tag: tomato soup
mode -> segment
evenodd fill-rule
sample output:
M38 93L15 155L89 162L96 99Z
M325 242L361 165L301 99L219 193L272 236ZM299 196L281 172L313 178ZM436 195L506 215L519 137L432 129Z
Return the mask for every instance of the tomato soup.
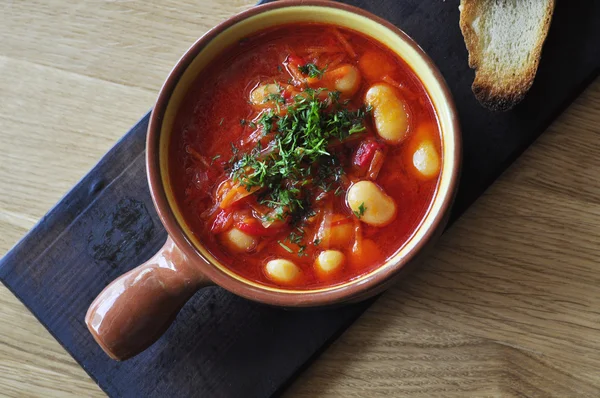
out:
M225 50L201 74L188 93L177 115L169 148L169 172L176 201L190 230L223 265L243 277L265 285L297 289L311 289L339 284L374 270L402 248L420 225L433 201L442 164L440 131L432 104L421 82L401 58L383 45L357 32L323 24L294 24L268 29L245 39Z

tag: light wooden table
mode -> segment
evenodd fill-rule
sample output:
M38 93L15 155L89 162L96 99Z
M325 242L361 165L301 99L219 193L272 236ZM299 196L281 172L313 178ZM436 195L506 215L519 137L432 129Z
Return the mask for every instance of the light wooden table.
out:
M389 291L292 386L288 396L347 396L459 396L600 396L600 81L596 81L466 214L443 238L435 255L421 269ZM254 0L3 0L0 9L0 256L7 252L61 196L71 188L137 119L151 107L158 89L173 64L194 39L221 20L251 5ZM0 396L88 397L104 395L98 387L10 292L0 285Z

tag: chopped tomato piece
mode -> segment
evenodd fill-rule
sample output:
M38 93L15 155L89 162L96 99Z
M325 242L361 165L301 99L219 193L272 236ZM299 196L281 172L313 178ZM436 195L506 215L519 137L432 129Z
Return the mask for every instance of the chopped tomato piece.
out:
M282 98L287 102L289 102L292 97L292 91L290 90L284 90L281 94Z
M377 150L383 150L383 145L371 140L362 142L356 153L353 161L354 165L360 168L365 168L369 166Z
M301 57L294 55L289 55L286 60L285 62L289 65L293 66L297 68L305 64L305 62Z
M295 55L289 55L283 64L288 72L295 81L295 85L302 83L304 83L306 79L300 71L299 67L305 64L303 59Z

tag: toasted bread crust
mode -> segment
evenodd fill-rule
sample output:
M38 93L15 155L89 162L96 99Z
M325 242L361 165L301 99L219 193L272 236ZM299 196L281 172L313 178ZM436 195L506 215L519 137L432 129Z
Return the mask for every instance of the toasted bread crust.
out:
M544 16L541 33L537 40L533 50L531 60L525 68L511 78L507 78L500 81L488 71L483 68L483 53L479 48L479 39L471 24L474 19L483 14L484 8L488 6L487 1L483 0L461 0L460 7L460 26L469 55L469 66L477 72L472 87L472 91L479 102L488 109L495 111L505 111L511 109L523 99L533 83L538 67L541 56L542 48L547 36L550 25L555 4L555 0L550 0Z

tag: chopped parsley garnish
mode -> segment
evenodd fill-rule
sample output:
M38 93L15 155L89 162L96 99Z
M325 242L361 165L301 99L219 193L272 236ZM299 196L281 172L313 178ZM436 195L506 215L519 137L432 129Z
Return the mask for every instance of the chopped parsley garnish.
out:
M335 103L339 102L340 97L341 93L342 92L336 91L331 91L328 93L328 97L329 95L331 101Z
M224 122L225 118L222 118L220 121L219 125L222 126Z
M216 160L220 158L222 156L219 154L217 155L215 155L211 160L211 161L210 165L212 166Z
M276 116L271 109L267 112L262 114L258 121L258 125L261 125L263 128L263 134L267 134L270 133L273 128L274 123L276 119Z
M300 257L304 256L308 256L309 255L305 252L307 248L307 246L305 245L299 245L299 250L297 254Z
M272 94L268 94L263 101L263 103L272 102L279 104L283 104L285 103L285 99L282 95L281 93L270 93Z
M310 191L310 184L324 188L328 191L343 192L341 181L344 171L338 159L328 148L330 142L340 142L354 134L366 131L364 123L366 110L361 108L355 111L344 108L338 101L339 95L320 96L324 89L314 90L307 87L304 92L295 96L282 115L276 113L271 110L265 111L257 121L257 125L261 126L266 140L271 140L265 146L264 151L260 143L251 151L242 155L232 145L231 178L249 191L258 187L257 196L258 202L273 209L269 217L288 221L293 225L314 214L308 197L303 194Z
M300 230L300 233L292 232L290 234L287 239L292 243L296 244L300 244L303 240L304 236L304 231Z
M365 206L364 202L362 202L357 211L353 211L353 212L356 216L356 217L360 219L364 214L367 209Z
M288 252L290 253L294 253L295 252L281 241L278 241L278 244L284 249Z
M239 153L239 149L232 143L231 144L232 157L229 161L230 164L234 164L236 161Z
M313 63L308 63L306 64L298 67L299 71L303 74L308 76L311 78L322 78L322 77L325 72L327 68L319 69L317 65Z
M300 228L296 228L295 232L291 232L288 237L287 237L284 242L280 241L278 241L279 245L283 247L284 249L290 253L295 253L292 249L284 243L286 240L293 244L298 246L299 250L296 254L300 257L308 255L306 252L307 246L303 244L304 236L304 230Z

